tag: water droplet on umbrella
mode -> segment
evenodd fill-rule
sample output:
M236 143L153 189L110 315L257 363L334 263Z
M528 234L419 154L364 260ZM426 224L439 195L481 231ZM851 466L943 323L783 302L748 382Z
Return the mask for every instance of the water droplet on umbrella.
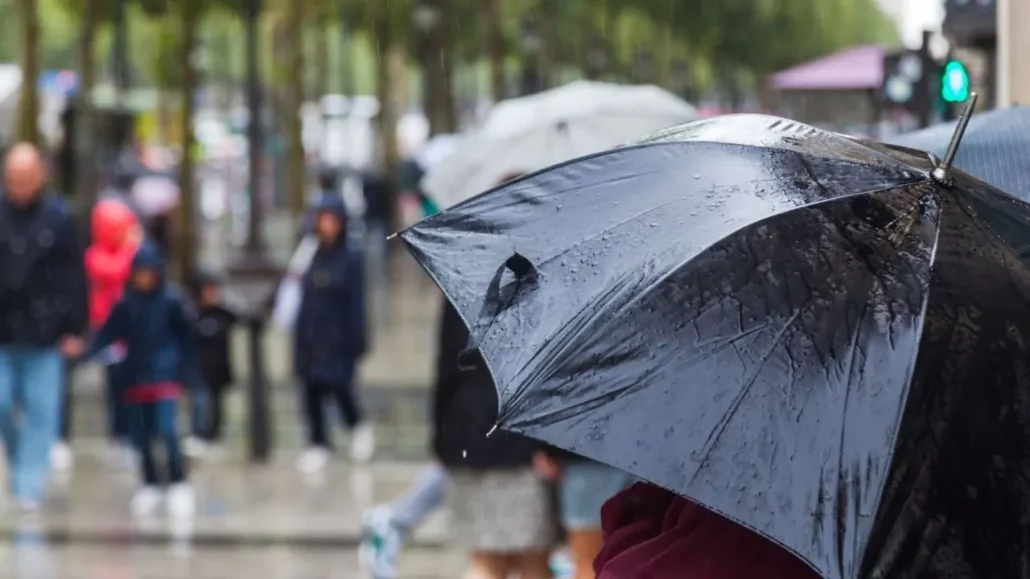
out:
M692 177L695 179L699 179L702 177L698 174L696 174Z

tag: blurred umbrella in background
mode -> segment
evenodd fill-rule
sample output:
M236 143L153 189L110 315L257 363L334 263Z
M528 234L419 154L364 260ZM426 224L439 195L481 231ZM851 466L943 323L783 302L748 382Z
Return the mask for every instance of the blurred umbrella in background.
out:
M408 194L410 199L417 199L420 206L420 214L419 219L433 215L440 210L438 204L422 190L420 183L426 173L444 161L457 150L459 144L463 137L457 134L441 134L432 138L426 143L412 156L401 163L399 181L401 190Z
M1030 107L1017 107L986 112L972 117L955 160L955 166L1021 199L1030 201ZM950 136L954 132L956 123L952 122L893 137L889 142L898 145L928 151L940 157L944 156Z
M542 93L500 102L489 114L480 128L465 139L447 159L429 171L422 181L422 189L439 205L446 208L491 188L510 175L530 172L578 157L599 152L642 137L654 131L696 119L697 111L691 104L656 86L629 86L587 81L577 81Z
M180 194L179 186L172 176L163 174L152 173L136 179L131 190L131 197L136 207L147 217L153 217L168 214L177 206Z
M1030 206L956 169L951 185L941 185L929 176L935 168L927 154L859 141L774 116L736 115L682 125L642 142L560 165L497 188L408 228L400 236L468 323L472 335L464 364L487 364L500 396L498 427L535 438L654 482L763 534L804 559L827 579L1021 577L1030 543L1030 482L1020 474L1030 470L1030 271L1020 256L1030 238Z

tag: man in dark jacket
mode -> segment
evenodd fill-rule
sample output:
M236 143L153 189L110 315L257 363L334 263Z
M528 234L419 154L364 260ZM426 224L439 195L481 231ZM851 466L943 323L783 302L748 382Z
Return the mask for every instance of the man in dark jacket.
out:
M10 488L20 508L29 511L38 508L45 489L49 472L49 453L58 436L64 385L62 350L69 355L80 353L87 323L86 286L81 244L74 227L73 217L61 200L45 191L45 171L39 151L30 145L22 144L12 148L5 161L5 192L0 204L0 323L0 429L7 452L11 475ZM18 415L26 419L19 424Z
M134 498L131 506L137 515L150 515L163 500L162 487L168 485L168 511L175 516L189 516L193 513L194 502L192 491L186 482L186 472L176 427L177 403L184 385L195 385L197 366L196 340L193 314L187 313L184 299L165 282L162 257L156 246L149 242L141 247L134 260L131 278L125 293L95 337L89 348L89 355L95 355L119 339L126 343L124 366L128 386L125 393L133 441L139 454L143 485ZM159 472L152 446L155 437L162 444L167 465L164 482Z
M302 382L309 430L309 450L302 455L298 465L302 471L310 473L320 470L327 462L330 443L325 421L324 404L327 399L335 399L346 425L351 429L351 458L359 462L370 460L374 448L374 440L370 426L364 422L355 391L354 380L358 363L367 350L364 260L361 251L349 244L346 230L347 214L342 198L324 195L316 205L314 228L320 244L303 278L301 303L294 329L294 361L296 372Z

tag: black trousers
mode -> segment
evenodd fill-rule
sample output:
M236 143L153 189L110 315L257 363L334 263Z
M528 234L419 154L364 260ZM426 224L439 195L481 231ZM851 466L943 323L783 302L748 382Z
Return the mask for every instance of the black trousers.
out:
M326 402L332 400L337 404L342 418L347 427L352 428L361 423L363 417L361 409L356 398L352 382L345 384L328 384L311 381L306 381L303 386L304 408L308 425L309 444L314 447L330 448L331 444L326 422Z
M218 442L222 440L224 433L224 400L227 389L215 387L209 390L207 421L204 437L208 442Z

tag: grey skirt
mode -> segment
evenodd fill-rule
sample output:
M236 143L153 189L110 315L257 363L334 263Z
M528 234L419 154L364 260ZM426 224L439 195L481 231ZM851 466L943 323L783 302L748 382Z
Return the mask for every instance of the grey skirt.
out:
M547 483L540 479L531 468L497 470L473 470L459 469L451 470L451 526L456 543L461 547L473 551L500 553L510 553L535 550L550 550L559 540L558 524L555 517L554 493Z

